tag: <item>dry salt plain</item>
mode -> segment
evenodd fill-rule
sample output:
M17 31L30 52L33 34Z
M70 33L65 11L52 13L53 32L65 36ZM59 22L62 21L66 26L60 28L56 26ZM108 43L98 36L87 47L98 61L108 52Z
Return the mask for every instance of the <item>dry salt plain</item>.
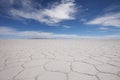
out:
M0 40L0 80L120 80L120 40L87 40L83 39L79 40L37 40L32 39L34 40Z

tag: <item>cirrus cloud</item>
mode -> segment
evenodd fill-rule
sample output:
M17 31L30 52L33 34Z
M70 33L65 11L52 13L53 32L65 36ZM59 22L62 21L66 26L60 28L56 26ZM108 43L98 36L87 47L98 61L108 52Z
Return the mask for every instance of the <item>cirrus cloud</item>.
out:
M107 13L101 16L87 22L85 23L88 24L96 25L107 26L111 26L115 27L120 28L120 12L116 12L118 13Z

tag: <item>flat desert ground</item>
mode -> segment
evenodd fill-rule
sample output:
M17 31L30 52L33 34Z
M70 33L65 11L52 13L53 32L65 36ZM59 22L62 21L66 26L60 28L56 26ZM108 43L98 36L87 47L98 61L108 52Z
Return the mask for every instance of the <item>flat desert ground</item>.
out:
M113 40L108 39L104 40L94 39L75 39L77 40L64 39L58 40L60 39L29 39L31 40L24 39L18 40L20 39L16 40L0 40L0 80L120 80L120 40Z

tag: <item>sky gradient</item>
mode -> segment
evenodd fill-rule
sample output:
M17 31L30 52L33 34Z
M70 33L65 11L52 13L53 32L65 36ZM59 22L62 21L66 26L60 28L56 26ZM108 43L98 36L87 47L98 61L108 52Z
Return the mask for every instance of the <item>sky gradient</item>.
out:
M0 38L120 38L120 0L6 0L0 0Z

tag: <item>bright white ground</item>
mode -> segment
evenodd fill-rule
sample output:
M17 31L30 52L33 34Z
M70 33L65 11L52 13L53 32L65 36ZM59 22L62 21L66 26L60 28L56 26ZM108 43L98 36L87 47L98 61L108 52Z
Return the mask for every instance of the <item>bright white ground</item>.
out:
M42 39L44 40L0 40L0 80L120 80L120 40L46 40Z

